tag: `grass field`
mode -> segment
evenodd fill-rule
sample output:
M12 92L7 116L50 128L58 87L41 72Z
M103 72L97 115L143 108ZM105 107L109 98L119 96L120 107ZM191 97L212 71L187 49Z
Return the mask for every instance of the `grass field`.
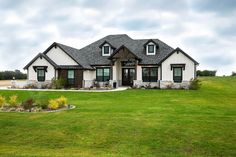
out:
M29 97L33 97L37 99L42 99L55 98L62 95L66 96L71 104L77 105L77 109L55 113L0 113L0 156L65 156L80 156L123 157L130 156L137 157L142 156L146 157L167 156L185 157L194 156L198 157L205 156L236 156L236 78L228 77L217 77L213 78L201 78L202 82L202 87L199 91L177 90L129 90L120 92L102 93L50 92L8 91L0 91L0 95L6 96L16 94L23 100Z

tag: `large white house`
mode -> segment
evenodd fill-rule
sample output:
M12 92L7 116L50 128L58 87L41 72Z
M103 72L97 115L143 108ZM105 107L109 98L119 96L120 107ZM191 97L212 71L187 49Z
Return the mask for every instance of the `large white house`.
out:
M133 39L126 35L109 35L99 40L94 42L83 48L78 49L55 42L42 53L40 53L23 68L28 70L28 80L32 82L49 82L53 79L64 78L67 82L68 87L84 88L93 86L94 81L98 82L102 85L108 83L112 85L116 84L116 86L149 86L165 88L171 85L178 87L187 86L190 80L196 77L196 67L199 63L179 48L174 49L158 39Z

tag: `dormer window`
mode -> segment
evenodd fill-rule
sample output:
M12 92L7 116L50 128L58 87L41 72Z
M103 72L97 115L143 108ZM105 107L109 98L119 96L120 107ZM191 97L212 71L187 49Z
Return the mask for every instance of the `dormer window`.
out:
M109 42L105 41L98 47L101 48L102 54L102 56L110 56L112 54L115 49L116 48L112 46Z
M158 45L154 40L151 39L147 41L144 45L144 47L146 51L146 55L155 55L157 50L159 46Z
M110 46L103 46L103 56L110 56Z
M148 54L154 54L155 53L154 50L154 45L148 45Z
M156 45L153 43L151 42L147 44L146 47L146 51L147 55L155 55L156 53Z

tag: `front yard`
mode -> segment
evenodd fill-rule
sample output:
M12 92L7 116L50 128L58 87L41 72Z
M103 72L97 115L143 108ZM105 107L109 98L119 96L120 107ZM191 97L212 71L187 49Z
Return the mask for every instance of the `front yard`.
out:
M218 77L214 78L201 78L203 85L201 89L196 91L186 90L130 90L118 92L102 93L62 92L16 91L0 91L0 95L4 96L15 95L22 101L30 97L37 99L55 99L62 95L68 98L69 103L77 107L73 110L64 111L55 113L0 113L0 156L71 156L103 156L101 157L112 156L142 156L146 157L167 156L236 156L236 78L228 77Z

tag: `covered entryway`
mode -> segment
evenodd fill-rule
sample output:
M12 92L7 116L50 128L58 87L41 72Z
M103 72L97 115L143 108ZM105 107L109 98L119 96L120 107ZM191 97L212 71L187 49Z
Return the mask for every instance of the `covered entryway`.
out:
M134 80L136 80L137 76L136 77L137 73L136 71L137 69L137 65L140 60L132 51L123 45L114 52L110 57L110 58L112 61L113 66L112 68L113 78L112 76L113 81L118 83L118 86L133 86Z
M135 78L135 69L133 68L122 68L122 86L133 86L133 81Z

